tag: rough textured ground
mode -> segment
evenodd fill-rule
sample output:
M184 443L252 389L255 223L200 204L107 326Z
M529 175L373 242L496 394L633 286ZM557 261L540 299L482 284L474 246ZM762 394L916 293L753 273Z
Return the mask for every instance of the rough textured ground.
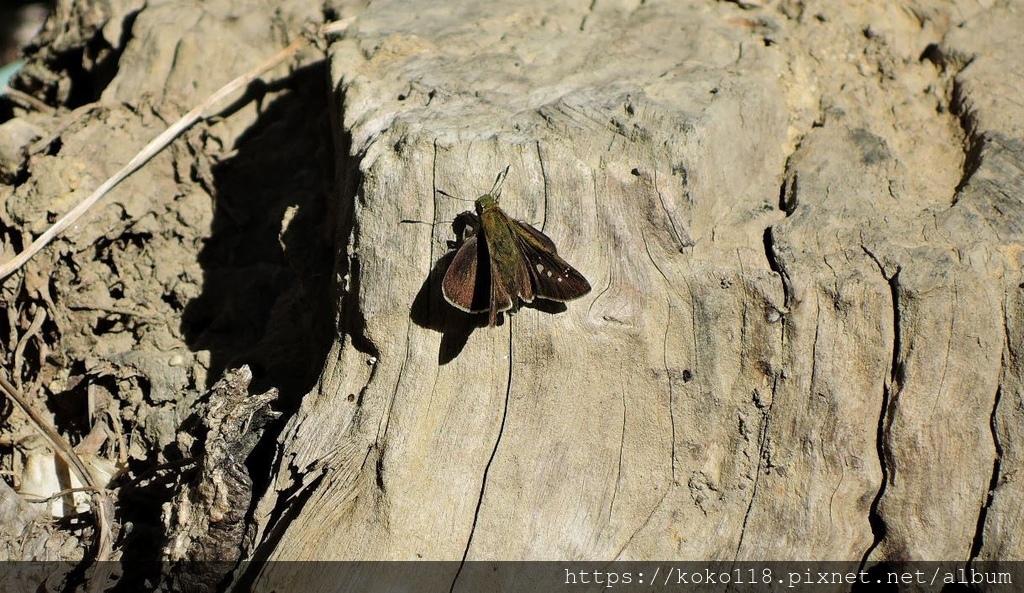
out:
M217 120L195 128L118 188L69 233L5 283L4 364L30 400L77 446L89 434L89 452L120 466L117 553L126 560L161 557L163 547L173 548L175 522L160 509L197 476L196 456L205 453L209 387L229 368L248 363L254 370L253 393L279 388L278 410L294 409L317 375L334 323L330 310L331 248L323 218L332 169L325 63L313 52L267 76L267 81L230 105ZM22 75L20 86L59 109L53 112L23 111L0 127L4 251L13 253L123 164L159 131L222 85L271 56L301 31L304 22L324 20L318 6L289 5L249 3L216 7L170 4L141 10L141 3L61 3ZM7 406L3 462L14 488L46 497L61 488L55 483L63 472L23 415ZM72 526L50 525L43 512L31 537L19 526L34 515L22 513L5 536L9 558L77 559L89 555L94 536L87 520ZM265 484L272 439L252 467Z
M836 559L878 562L1024 559L1020 531L1021 344L1022 110L1014 99L1022 73L1022 15L1010 4L990 2L669 2L467 3L392 1L330 6L258 3L62 6L21 85L59 111L24 112L0 126L4 252L15 252L177 115L287 42L307 19L358 17L324 62L312 52L179 142L124 184L93 215L1 287L8 308L4 366L73 444L100 442L93 455L128 464L118 491L119 552L184 557L300 559ZM542 228L595 288L565 308L522 308L494 329L445 305L439 293L453 218L507 165L512 167L502 195L505 212ZM89 521L32 539L12 530L7 540L42 542L21 556L81 557ZM4 458L17 490L31 451L32 432L16 412L7 418ZM281 395L248 435L232 420L240 389L262 394L273 386ZM247 477L230 473L227 513L210 459L247 459ZM236 377L207 393L224 371L244 363L253 366L253 385ZM131 548L139 529L167 540L160 551ZM245 576L268 588L292 578L284 569ZM219 521L225 537L212 544L207 534ZM233 444L208 448L207 435Z

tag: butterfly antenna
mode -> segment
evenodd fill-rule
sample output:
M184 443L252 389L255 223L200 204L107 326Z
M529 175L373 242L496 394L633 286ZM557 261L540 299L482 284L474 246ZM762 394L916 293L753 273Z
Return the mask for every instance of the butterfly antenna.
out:
M498 199L500 195L502 185L505 179L510 168L510 165L506 165L505 169L501 172L499 172L497 176L491 191L489 193L493 198Z
M462 198L455 196L445 191L440 189L435 189L437 193L449 198L456 200L470 202L475 202L471 199Z
M398 222L401 224L421 224L430 226L434 226L446 223L446 221L430 222L411 219L403 219Z

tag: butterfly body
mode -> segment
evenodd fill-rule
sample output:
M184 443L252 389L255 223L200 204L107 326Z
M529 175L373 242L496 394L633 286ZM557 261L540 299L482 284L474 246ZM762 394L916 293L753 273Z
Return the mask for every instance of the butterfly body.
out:
M489 311L489 326L496 326L498 314L512 308L518 299L528 304L537 298L563 302L577 298L589 292L591 288L586 278L559 256L553 241L540 231L525 223L512 219L502 211L498 204L497 193L504 175L500 175L493 190L476 201L476 213L464 212L456 220L465 224L468 230L443 279L442 291L446 300L458 309L473 313Z

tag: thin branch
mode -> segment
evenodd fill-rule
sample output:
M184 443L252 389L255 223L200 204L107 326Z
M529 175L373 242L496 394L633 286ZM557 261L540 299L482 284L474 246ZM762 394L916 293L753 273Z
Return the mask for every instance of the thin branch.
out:
M84 492L95 493L98 491L92 487L84 486L82 487L78 487L68 488L57 492L47 497L22 496L26 501L33 504L40 504L49 503L74 493Z
M29 94L19 90L8 87L3 89L2 94L11 101L18 104L27 109L32 109L42 113L51 114L57 110L42 101Z

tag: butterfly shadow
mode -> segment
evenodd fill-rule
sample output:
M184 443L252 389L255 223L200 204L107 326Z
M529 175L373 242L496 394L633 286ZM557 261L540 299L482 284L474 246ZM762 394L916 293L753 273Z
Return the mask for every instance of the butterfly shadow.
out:
M530 303L523 303L520 305L524 308L530 308L550 314L559 314L568 310L567 305L563 302L550 300L543 298L536 298Z
M449 304L442 294L442 280L455 254L452 250L437 261L415 297L411 307L410 318L417 326L442 333L442 337L438 353L438 363L443 366L458 356L474 330L487 325L487 315L466 313Z

